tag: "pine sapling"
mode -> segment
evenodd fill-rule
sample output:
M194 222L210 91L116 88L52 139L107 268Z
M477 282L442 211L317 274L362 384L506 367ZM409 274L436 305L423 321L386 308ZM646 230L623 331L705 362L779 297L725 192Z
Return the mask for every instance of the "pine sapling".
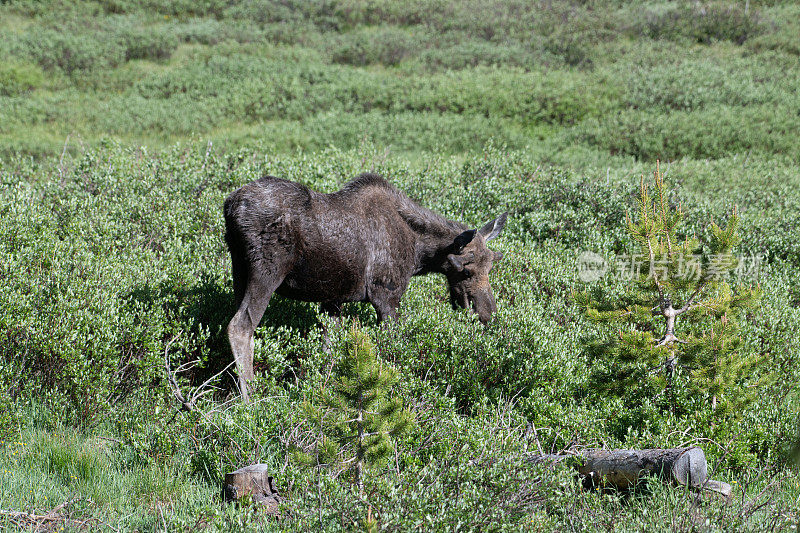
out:
M717 409L721 397L736 383L742 381L759 362L756 355L743 355L738 349L740 345L738 318L742 311L753 308L761 296L759 288L739 286L735 289L726 281L739 264L732 252L740 240L738 233L739 217L735 208L723 228L712 221L708 227L709 239L701 243L695 236L682 238L677 234L684 215L681 205L671 206L658 164L654 176L654 196L643 177L635 216L626 216L626 228L637 249L625 266L633 281L615 301L601 298L602 303L588 293L578 295L578 303L584 306L590 320L620 324L619 338L604 344L603 349L624 369L619 376L628 387L656 374L665 381L664 389L674 410L673 382L679 370L689 375L689 388L706 395L713 410ZM745 403L749 399L741 394L735 403L729 395L724 407ZM637 362L642 362L649 366L643 373Z
M352 471L359 494L363 498L365 474L369 468L385 463L392 450L392 439L399 436L407 430L413 419L411 412L403 407L400 399L391 395L392 388L399 378L396 370L379 362L373 345L368 335L354 327L349 333L342 359L337 368L338 377L331 387L323 391L318 402L304 402L303 409L307 419L320 429L320 436L311 450L298 451L295 455L296 460L307 465L319 467L337 467Z

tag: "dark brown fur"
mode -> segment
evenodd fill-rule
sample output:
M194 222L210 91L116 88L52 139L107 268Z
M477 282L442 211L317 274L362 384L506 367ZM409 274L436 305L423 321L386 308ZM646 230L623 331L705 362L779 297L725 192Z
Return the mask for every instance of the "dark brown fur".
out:
M486 248L486 242L499 234L506 222L506 213L477 231L419 206L377 174L363 174L346 184L340 191L329 194L317 193L300 184L268 176L234 191L225 201L226 240L232 257L234 291L238 310L228 326L229 339L237 365L242 392L246 395L246 380L252 378L253 334L274 292L293 299L321 302L324 310L337 315L343 302L370 302L376 310L379 321L394 316L412 276L438 272L448 277L452 306L472 307L484 324L496 309L488 279L492 263L502 255Z

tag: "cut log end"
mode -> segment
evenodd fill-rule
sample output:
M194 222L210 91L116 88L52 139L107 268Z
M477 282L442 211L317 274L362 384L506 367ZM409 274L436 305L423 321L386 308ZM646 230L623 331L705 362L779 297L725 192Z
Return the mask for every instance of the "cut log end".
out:
M707 462L703 450L697 447L693 447L687 449L680 454L673 464L671 471L674 481L681 485L689 486L694 488L698 488L703 486L707 479Z

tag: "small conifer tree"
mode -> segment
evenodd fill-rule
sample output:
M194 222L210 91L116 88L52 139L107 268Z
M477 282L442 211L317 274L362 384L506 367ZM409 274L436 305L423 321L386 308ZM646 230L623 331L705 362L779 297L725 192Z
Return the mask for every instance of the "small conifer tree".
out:
M359 495L363 497L365 472L368 468L385 463L392 450L392 439L406 431L412 421L412 413L404 408L399 398L391 396L391 389L398 379L397 371L378 361L372 342L367 334L354 327L349 333L342 359L338 367L338 377L333 386L322 391L319 402L304 402L303 409L307 419L319 429L321 434L312 451L296 451L295 458L299 463L311 466L340 466L353 471Z
M615 361L620 370L617 386L631 387L652 377L662 381L674 412L675 402L672 387L677 374L686 375L689 389L705 396L713 410L724 410L749 401L752 395L738 394L735 401L729 390L759 363L757 355L744 355L738 351L740 343L738 320L742 311L753 307L760 298L760 288L738 286L734 289L727 281L738 262L732 252L740 240L737 230L739 223L737 211L733 210L724 228L713 222L708 227L710 238L702 243L695 237L679 238L678 232L683 216L682 206L671 206L658 164L654 176L654 197L643 177L635 216L626 216L627 233L634 239L637 250L625 264L632 274L632 282L618 299L601 301L587 292L578 295L578 303L584 306L590 320L620 324L618 338L601 344L603 351Z

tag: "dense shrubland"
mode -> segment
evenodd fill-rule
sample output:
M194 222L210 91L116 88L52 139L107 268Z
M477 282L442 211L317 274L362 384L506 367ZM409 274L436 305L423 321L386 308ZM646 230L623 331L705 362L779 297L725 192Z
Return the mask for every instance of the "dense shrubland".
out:
M524 465L495 479L491 465L474 471L465 463L478 457L520 453L526 420L535 424L542 447L558 450L572 442L619 447L675 446L685 442L716 443L705 448L727 480L744 479L765 465L778 465L788 457L795 425L799 313L795 262L779 254L766 257L760 275L764 304L743 322L741 351L768 359L764 369L778 378L761 393L771 399L730 416L714 415L704 405L682 404L676 415L669 412L653 387L643 386L623 396L606 395L592 383L606 362L594 360L587 341L614 333L587 321L572 299L584 286L577 278L576 250L590 249L609 256L630 246L622 221L636 189L635 180L596 181L575 172L540 166L524 154L493 148L471 158L433 158L421 169L371 148L345 152L332 149L315 155L267 156L246 150L220 155L199 144L158 154L108 145L54 169L23 158L3 164L3 252L2 333L4 394L25 435L67 426L117 436L112 468L139 464L163 473L178 469L180 483L217 483L223 470L256 459L272 464L294 488L299 514L315 514L314 501L305 502L303 484L314 480L285 461L300 423L298 405L324 382L337 357L323 351L323 328L334 346L340 346L350 320L359 320L375 340L380 357L402 373L398 391L421 420L400 446L391 476L378 482L373 508L387 522L399 500L390 495L433 474L443 484L449 475L484 476L496 498L512 498L512 516L554 521L579 519L560 509L561 496ZM190 414L176 416L162 366L166 346L174 362L200 358L204 366L181 380L182 386L195 385L230 362L223 328L234 311L219 209L226 192L264 173L283 175L329 192L360 170L373 168L391 177L398 186L446 215L479 225L488 214L510 210L511 220L496 247L506 255L491 274L499 305L497 320L485 330L467 313L450 310L444 280L434 277L415 279L402 304L398 323L379 329L369 306L350 305L343 325L321 315L316 306L275 298L256 336L257 395L264 400L251 407L226 404L213 422ZM687 182L677 192L700 212L722 217L731 202L742 205L743 252L760 254L759 241L748 242L754 227L777 228L767 237L780 240L782 212L745 207L752 190L731 188L727 197L704 197ZM611 295L624 289L624 282L605 278L597 283ZM703 171L677 163L669 170L677 176L690 171L701 184ZM708 220L694 215L686 223L699 232ZM479 503L462 494L465 517ZM787 506L798 490L787 484L783 489ZM339 523L330 498L325 511ZM414 509L421 517L439 505ZM440 519L456 520L458 507ZM3 427L12 434L16 426L11 419Z
M539 2L245 2L39 2L10 0L0 6L0 508L46 511L78 493L71 515L129 529L261 527L309 530L352 528L371 512L385 529L578 530L692 529L705 522L722 531L797 525L800 482L790 460L797 428L800 309L800 207L797 6L787 2L717 2ZM222 237L221 202L231 190L268 172L328 192L363 170L379 171L423 205L475 226L507 210L510 222L492 247L505 254L490 274L499 309L495 321L483 329L469 313L450 309L443 278L416 278L404 297L397 322L379 328L368 305L348 305L342 322L332 321L314 305L274 298L256 335L255 403L236 402L234 380L224 373L196 413L178 413L164 370L165 349L173 366L198 359L199 365L177 376L180 388L196 387L231 362L224 329L234 311L229 261ZM650 382L616 395L598 382L619 369L592 350L593 342L618 335L620 328L588 321L575 296L588 288L613 300L627 290L626 282L610 274L588 286L578 278L577 256L588 249L609 260L634 248L623 222L636 197L641 174L651 174L659 157L674 202L686 206L681 236L708 241L709 221L723 223L738 204L742 255L759 258L760 305L741 317L738 352L763 361L755 374L733 384L733 395L761 382L756 402L734 412L713 411L687 391L676 390L677 408L672 411ZM312 442L300 406L329 381L354 320L371 338L381 361L400 373L392 393L414 412L415 424L398 440L386 468L370 476L362 502L345 479L321 476L291 460L292 450ZM702 444L718 478L738 483L734 505L701 504L670 486L631 496L581 491L569 473L522 461L524 451L559 451L570 446L665 447ZM268 463L291 500L282 523L266 522L240 509L219 507L215 500L224 471L255 461Z

